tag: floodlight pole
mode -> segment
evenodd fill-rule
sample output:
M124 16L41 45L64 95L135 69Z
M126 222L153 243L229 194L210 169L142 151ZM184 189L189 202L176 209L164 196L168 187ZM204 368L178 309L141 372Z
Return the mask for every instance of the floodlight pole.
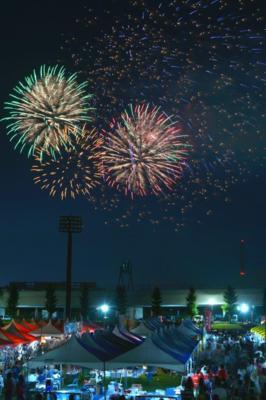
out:
M80 233L82 229L82 225L81 218L76 216L61 216L59 220L59 231L68 234L67 245L67 250L66 273L66 283L65 288L66 292L65 309L65 319L71 320L71 309L72 275L72 233Z
M67 253L66 274L66 293L65 308L65 312L66 320L68 319L70 322L71 316L71 312L72 288L72 232L68 230L67 235L68 233L67 244Z

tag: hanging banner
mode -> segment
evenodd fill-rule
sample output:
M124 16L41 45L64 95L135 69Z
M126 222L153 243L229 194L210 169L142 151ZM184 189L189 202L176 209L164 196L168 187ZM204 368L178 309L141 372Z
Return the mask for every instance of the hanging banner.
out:
M212 311L208 308L206 308L205 311L205 328L208 332L211 331L212 325Z

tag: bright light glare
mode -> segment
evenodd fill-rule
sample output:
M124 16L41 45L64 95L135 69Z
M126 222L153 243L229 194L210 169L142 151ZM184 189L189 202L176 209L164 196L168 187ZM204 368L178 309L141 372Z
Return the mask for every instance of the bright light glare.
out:
M249 305L245 303L242 303L239 307L240 312L245 313L247 313L249 310Z
M215 299L213 298L209 298L208 301L208 305L212 306L216 304Z
M100 306L100 310L104 313L108 313L109 309L109 305L105 304L104 304Z

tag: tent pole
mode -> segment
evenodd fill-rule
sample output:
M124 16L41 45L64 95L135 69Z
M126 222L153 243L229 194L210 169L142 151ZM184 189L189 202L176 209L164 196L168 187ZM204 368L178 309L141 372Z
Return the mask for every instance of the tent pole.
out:
M28 396L29 392L29 366L28 361L27 359L26 366L26 374L27 378L26 383L27 381L26 386L26 393Z
M60 390L63 386L63 372L62 363L60 363Z
M103 365L103 373L104 371L103 384L104 396L104 400L106 400L106 386L105 388L106 384L106 364L104 360Z
M126 367L125 374L125 387L127 390L127 382L128 384L127 375L127 369Z

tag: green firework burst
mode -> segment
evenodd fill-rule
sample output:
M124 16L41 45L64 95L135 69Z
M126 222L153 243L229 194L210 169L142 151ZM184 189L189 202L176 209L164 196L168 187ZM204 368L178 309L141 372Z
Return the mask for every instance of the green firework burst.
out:
M28 76L14 88L10 95L10 100L4 103L9 115L2 119L8 122L7 129L10 140L15 142L15 149L20 148L21 153L26 148L28 152L28 156L35 156L37 148L40 153L41 158L46 154L53 156L67 146L72 146L74 138L81 134L83 124L91 120L90 114L93 110L89 105L92 95L87 93L87 82L78 83L76 73L72 74L67 74L65 68L56 65L52 67L48 66L41 66L38 74L34 69L32 74Z

